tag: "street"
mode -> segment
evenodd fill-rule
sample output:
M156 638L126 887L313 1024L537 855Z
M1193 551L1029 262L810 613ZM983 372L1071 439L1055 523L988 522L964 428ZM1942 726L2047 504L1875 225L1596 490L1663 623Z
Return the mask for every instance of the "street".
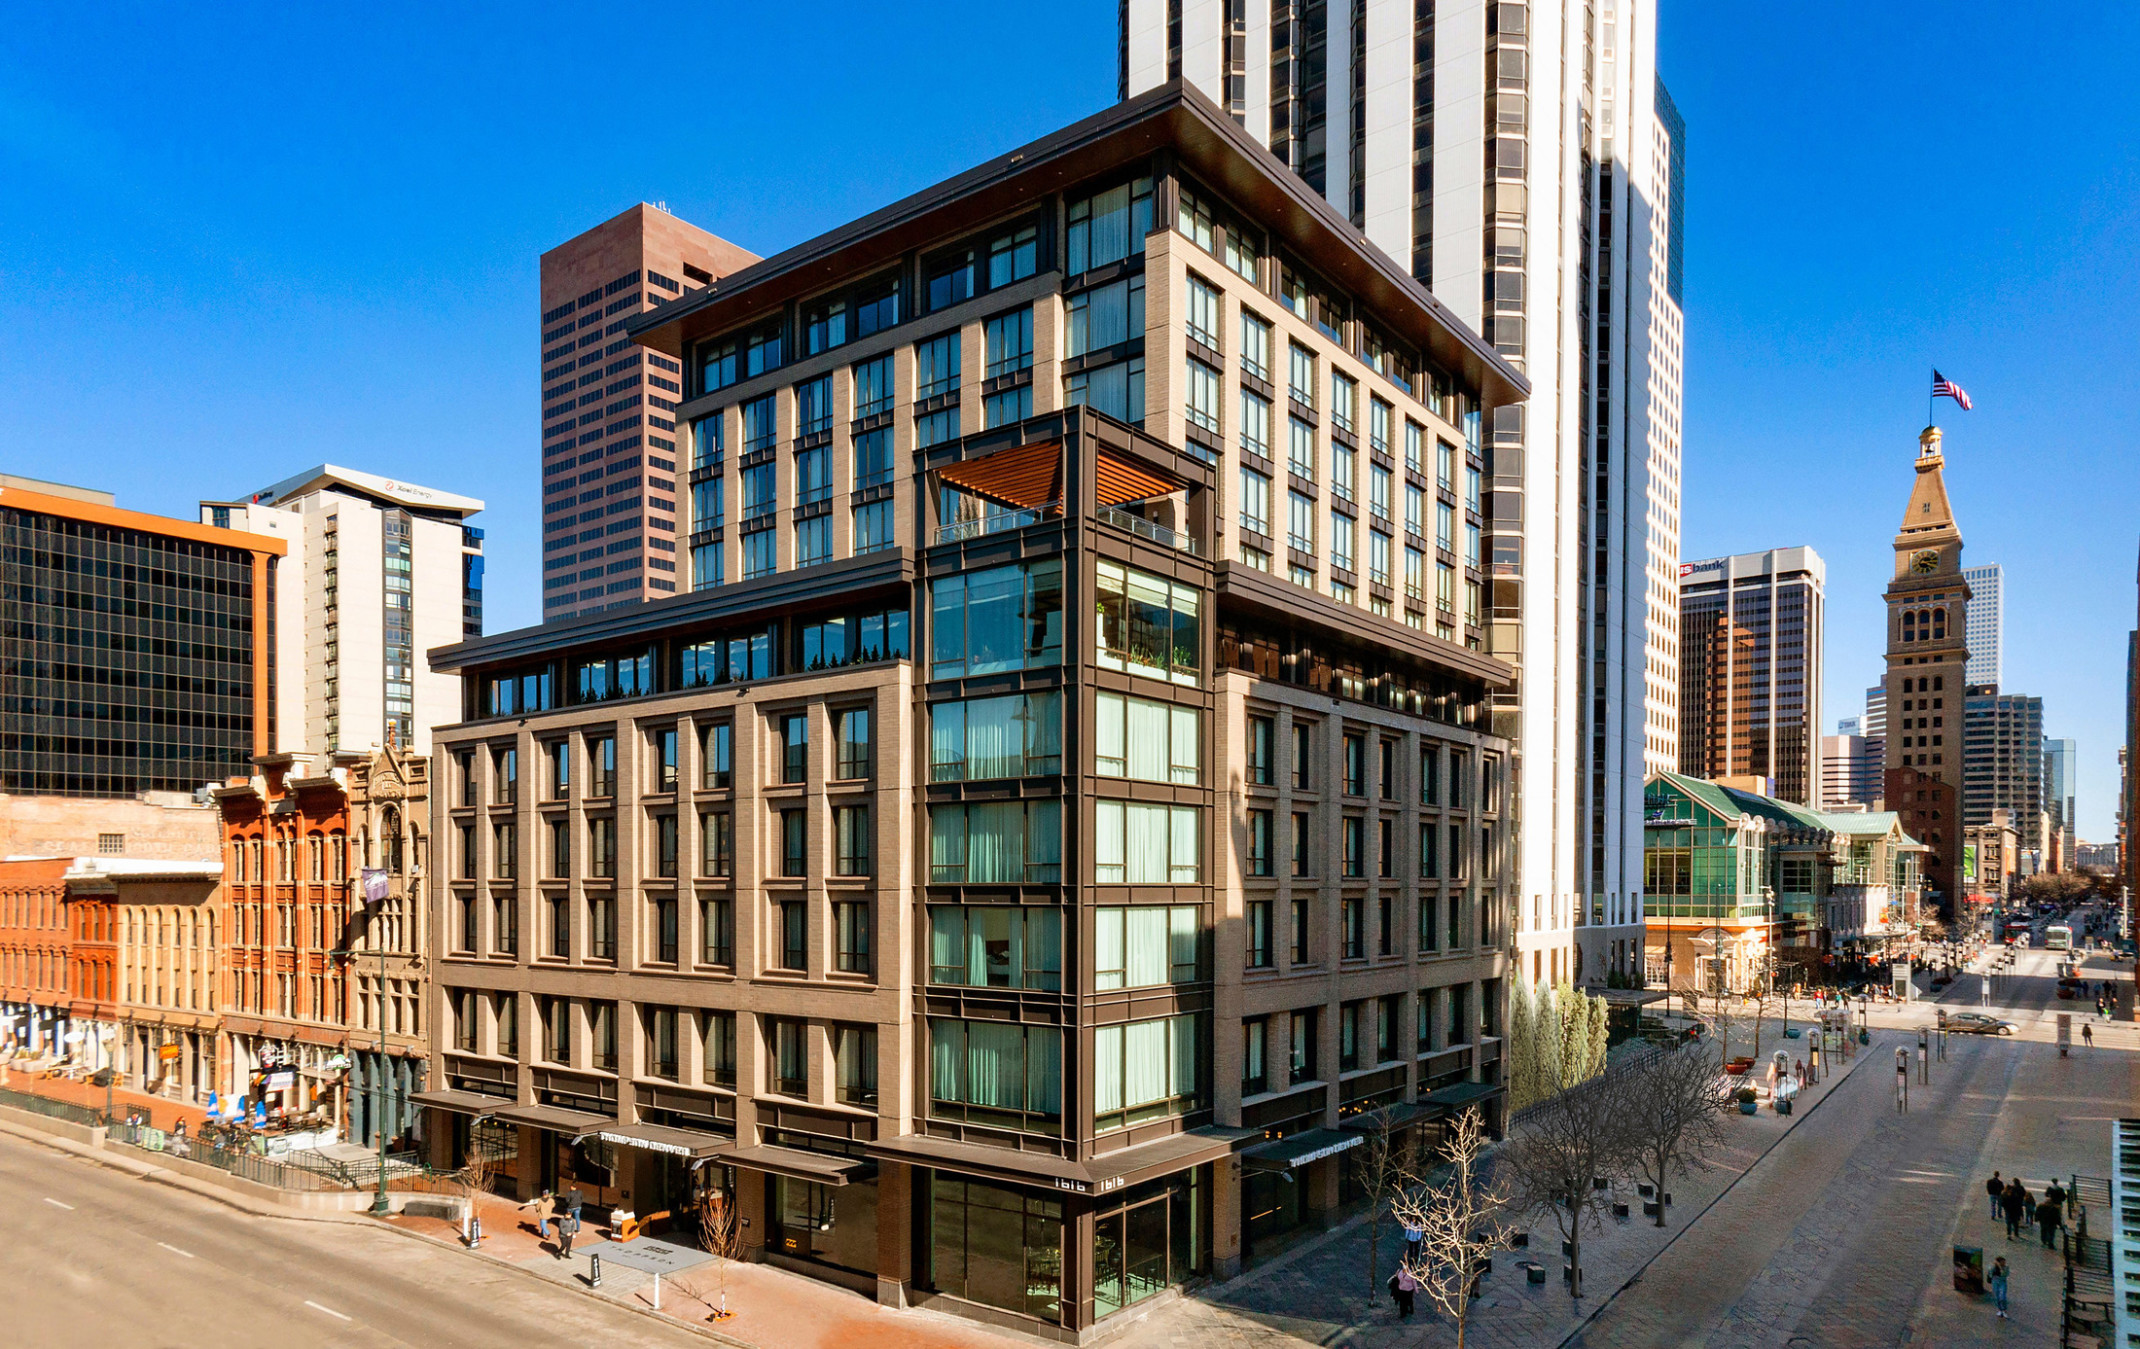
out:
M1569 1343L1586 1347L1672 1345L1725 1347L1850 1346L1975 1342L2048 1343L2055 1329L2056 1256L2032 1241L2010 1245L1987 1218L1982 1183L1996 1168L2040 1191L2053 1175L2102 1174L2108 1167L2108 1126L2140 1096L2140 1042L2131 1023L2096 1027L2096 1045L2057 1055L2054 1014L2079 1007L2056 999L2055 954L2025 950L1990 1011L2021 1023L2015 1037L1951 1036L1947 1062L1933 1062L1929 1087L1912 1082L1908 1113L1895 1110L1892 1050L1915 1036L1875 1030L1874 1057L1650 1266ZM2014 1320L1995 1324L1985 1300L1954 1293L1949 1282L1950 1247L1957 1241L1984 1245L1986 1266L2003 1253L2014 1270ZM1908 1027L1931 1021L1930 1008L1914 1007L1876 1018ZM2107 962L2090 976L2108 977Z
M29 1348L130 1344L277 1349L310 1344L460 1346L704 1346L707 1340L453 1250L367 1225L256 1217L169 1186L145 1181L0 1133L0 1203L21 1225L6 1266L12 1306L4 1342Z

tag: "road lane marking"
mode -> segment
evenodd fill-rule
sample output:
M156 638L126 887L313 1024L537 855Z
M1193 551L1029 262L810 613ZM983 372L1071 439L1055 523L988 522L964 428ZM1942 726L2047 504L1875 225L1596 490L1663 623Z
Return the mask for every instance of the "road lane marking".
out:
M75 1206L60 1201L50 1197L45 1197L44 1202L64 1210L75 1211Z
M344 1321L351 1321L352 1317L311 1300L305 1300L304 1305Z
M160 1241L156 1244L165 1249L186 1258L195 1258L192 1253Z

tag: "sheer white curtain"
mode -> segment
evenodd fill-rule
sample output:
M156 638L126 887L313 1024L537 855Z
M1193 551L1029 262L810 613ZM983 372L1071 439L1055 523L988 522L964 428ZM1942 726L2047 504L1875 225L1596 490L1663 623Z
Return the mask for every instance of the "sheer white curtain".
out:
M965 1026L967 1045L967 1101L975 1105L1022 1109L1024 1104L1023 1028L1019 1026L984 1022L966 1022Z
M1170 813L1169 880L1175 883L1195 883L1199 878L1199 833L1200 815L1194 808L1176 807Z
M1102 908L1095 911L1095 987L1101 990L1124 988L1125 972L1125 910L1118 908Z
M1095 1031L1095 1096L1094 1109L1096 1114L1106 1114L1123 1109L1123 1027L1102 1027Z
M1030 1028L1026 1032L1025 1052L1026 1072L1025 1109L1044 1114L1061 1114L1061 1065L1060 1032L1054 1029Z
M1125 858L1128 882L1134 884L1166 884L1169 879L1168 853L1170 820L1168 806L1134 805L1127 806Z
M975 780L1020 776L1024 774L1023 728L1015 718L1021 699L1015 696L970 701L966 706L967 776Z
M1165 782L1169 780L1169 759L1171 744L1169 729L1169 708L1164 704L1133 698L1127 705L1128 777L1144 781Z
M1172 736L1171 779L1177 785L1196 785L1200 779L1200 715L1196 709L1174 708L1171 713Z
M1159 905L1127 909L1127 930L1128 986L1139 987L1165 984L1169 981L1168 909Z
M960 781L968 777L966 747L966 704L954 702L935 705L931 710L932 737L931 742L932 781Z
M963 1068L966 1055L965 1046L964 1023L947 1019L934 1019L930 1022L932 1050L932 1099L944 1101L959 1101L964 1099Z
M1095 804L1095 880L1102 883L1123 883L1126 878L1126 836L1124 803L1103 801Z
M1127 712L1125 700L1120 694L1101 693L1096 696L1096 769L1103 776L1123 776L1127 773L1128 752L1126 742L1126 724Z
M1168 1024L1165 1019L1130 1024L1124 1028L1124 1101L1126 1106L1133 1107L1165 1099L1169 1095L1168 1082L1170 1064Z

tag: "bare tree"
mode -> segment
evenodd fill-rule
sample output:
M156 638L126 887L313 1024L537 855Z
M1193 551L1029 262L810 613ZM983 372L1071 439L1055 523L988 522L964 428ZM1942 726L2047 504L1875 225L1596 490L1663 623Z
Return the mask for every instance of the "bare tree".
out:
M714 1257L713 1264L720 1304L713 1309L711 1319L723 1320L733 1315L727 1305L727 1294L732 1265L744 1257L744 1240L734 1196L716 1187L709 1187L702 1198L698 1210L698 1234L702 1250Z
M1379 1279L1379 1234L1381 1223L1408 1191L1418 1184L1416 1134L1393 1128L1390 1112L1386 1109L1376 1112L1354 1164L1354 1180L1367 1198L1369 1299L1371 1305L1381 1286Z
M1629 1131L1632 1156L1639 1174L1655 1188L1657 1199L1656 1226L1665 1227L1664 1196L1671 1177L1707 1168L1710 1153L1725 1142L1724 1119L1732 1104L1730 1081L1723 1076L1717 1054L1703 1044L1690 1044L1647 1057L1625 1070L1623 1119Z
M1392 1207L1397 1222L1422 1233L1419 1255L1402 1262L1432 1304L1456 1325L1456 1349L1463 1349L1479 1263L1505 1244L1510 1230L1502 1217L1509 1207L1507 1195L1482 1164L1488 1139L1478 1110L1471 1107L1458 1116L1446 1138L1447 1163L1440 1179L1400 1197Z
M1568 1248L1570 1297L1581 1297L1580 1241L1584 1229L1598 1227L1613 1200L1610 1182L1631 1170L1632 1146L1624 1116L1624 1074L1607 1074L1563 1093L1535 1109L1500 1152L1496 1170L1507 1177L1517 1209L1551 1216Z

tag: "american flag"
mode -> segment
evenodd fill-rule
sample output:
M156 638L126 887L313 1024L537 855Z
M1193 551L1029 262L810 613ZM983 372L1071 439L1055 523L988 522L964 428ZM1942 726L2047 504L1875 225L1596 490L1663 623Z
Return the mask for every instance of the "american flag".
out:
M1935 368L1931 394L1933 398L1945 396L1954 400L1962 410L1967 411L1973 409L1969 395L1960 385L1947 379Z

